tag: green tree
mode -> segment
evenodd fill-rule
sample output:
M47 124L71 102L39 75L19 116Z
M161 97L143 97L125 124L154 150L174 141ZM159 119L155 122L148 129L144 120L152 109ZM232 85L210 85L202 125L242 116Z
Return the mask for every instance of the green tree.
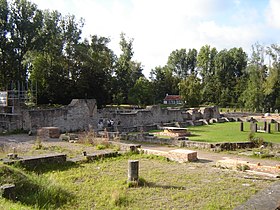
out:
M153 95L152 86L150 81L144 77L140 77L136 82L134 86L130 89L129 94L129 98L128 98L130 103L141 106L142 105L148 105L153 103Z
M73 56L77 54L76 50L79 40L79 34L81 33L81 29L77 27L72 27L79 25L72 22L76 20L72 16L70 21L64 21L69 19L69 17L62 17L60 13L56 11L52 12L46 11L43 14L44 23L39 34L40 36L37 42L41 43L39 50L31 49L25 53L25 63L30 73L30 80L34 83L38 83L38 103L58 103L65 104L69 103L75 94L77 95L76 88L78 73L77 59Z
M216 91L217 91L218 87L217 88L218 80L217 76L215 73L215 56L216 56L218 52L217 52L216 48L212 48L208 45L204 45L206 46L201 47L197 57L197 68L201 78L202 82L202 92L201 90L202 98L202 102L206 104L210 103L217 104L219 103Z
M38 45L39 33L41 29L43 23L43 19L42 12L38 10L36 5L26 0L13 0L10 5L10 23L11 27L10 34L10 38L12 43L11 47L13 48L13 62L11 71L13 71L12 79L16 81L21 81L25 82L27 79L28 66L23 64L24 57L27 52L31 50L37 50L39 46Z
M264 85L264 92L266 97L265 104L267 108L269 108L280 109L280 48L277 44L273 44L267 48L267 54L269 55L272 62L268 69L268 75L266 81Z
M179 94L178 84L180 80L178 77L174 76L172 70L166 66L164 67L157 67L151 71L150 76L150 77L152 84L153 89L154 101L155 103L159 103L162 102L163 99L167 93L172 95L172 94L176 95Z
M241 95L242 90L237 89L236 86L240 88L240 84L244 80L240 79L246 76L245 71L247 64L247 56L245 52L244 52L242 48L233 48L229 50L229 51L225 49L219 52L215 57L215 73L217 80L216 79L217 86L216 93L219 97L219 104L222 106L232 106L237 104L240 93Z
M133 39L129 39L127 40L124 33L123 32L120 36L121 40L120 41L120 47L122 52L118 59L117 59L115 72L114 85L114 89L115 91L113 95L113 99L115 102L122 103L127 103L128 101L128 95L129 91L134 85L138 78L142 77L143 76L141 63L136 62L132 60L133 54L134 54L133 49Z
M11 69L8 60L10 60L11 48L10 46L11 44L8 39L8 34L10 30L10 26L8 18L9 18L9 13L8 2L5 0L0 0L0 50L0 89L5 89L8 81L12 79L11 71L10 73L9 69Z
M113 70L115 62L115 56L112 50L107 47L111 39L104 37L99 37L95 35L91 36L91 40L90 44L86 41L78 46L76 50L78 54L78 64L80 72L79 73L79 77L77 81L77 93L76 97L80 98L81 97L94 98L97 100L98 106L102 106L106 104L111 102L112 82L112 78Z
M173 73L175 75L181 79L186 78L189 74L193 74L196 73L197 53L196 49L189 49L188 53L186 50L187 49L179 49L181 50L176 50L171 53L168 58L167 66Z
M264 84L266 80L267 70L266 66L264 64L264 47L258 44L256 44L252 46L252 55L247 66L246 70L249 76L248 82L246 87L240 98L240 100L246 108L253 110L257 110L258 111L265 107L264 104L265 97L264 90Z
M185 106L190 107L192 107L199 106L201 101L201 94L200 89L201 91L201 86L200 79L196 76L193 74L191 74L185 79L180 82L179 85L180 94L185 105Z

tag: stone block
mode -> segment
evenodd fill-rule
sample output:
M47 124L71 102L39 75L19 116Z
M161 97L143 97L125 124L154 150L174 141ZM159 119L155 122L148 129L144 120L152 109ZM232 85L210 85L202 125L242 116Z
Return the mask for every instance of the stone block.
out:
M1 186L0 187L1 197L12 200L15 200L15 194L14 189L15 191L15 185L13 184L5 184Z
M148 149L144 149L144 151L146 154L150 154L154 155L161 156L168 158L170 160L182 163L185 162L194 161L198 160L197 156L197 152L195 151L182 149L178 149L169 151L164 151Z
M246 168L249 164L250 163L246 161L242 161L230 159L226 159L224 160L220 160L216 162L216 167L223 168L231 169L233 170L237 170L239 168Z
M180 149L175 149L177 150L173 150L169 151L168 159L169 158L171 160L179 162L187 162L196 161L198 160L197 156L197 152L196 151Z
M60 136L60 131L58 127L42 127L42 128L37 130L37 135L44 138L44 137L46 138L50 137L48 138L59 138Z

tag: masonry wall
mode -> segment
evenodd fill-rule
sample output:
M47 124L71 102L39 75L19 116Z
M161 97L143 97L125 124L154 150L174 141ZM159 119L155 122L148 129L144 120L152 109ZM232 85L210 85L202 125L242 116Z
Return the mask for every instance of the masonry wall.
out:
M115 121L115 126L119 121L119 127L124 129L131 128L135 128L143 126L154 126L155 124L159 124L177 122L185 122L206 118L213 118L219 115L217 107L211 107L201 110L196 109L186 110L180 109L162 108L159 106L150 106L145 109L133 110L103 109L97 110L96 101L95 99L73 99L69 105L61 108L47 109L37 109L31 110L27 109L23 109L15 115L11 116L6 121L10 125L5 129L10 130L20 129L29 130L35 132L42 127L59 127L61 132L83 130L87 130L91 127L97 130L97 125L100 120L103 120L105 126L108 119ZM2 113L3 120L5 116Z
M61 108L52 109L36 110L25 110L21 113L23 113L23 129L26 130L36 131L38 128L45 127L59 127L62 132L70 131L83 130L88 130L89 125L96 124L97 120L97 110L96 103L95 99L91 99L87 100L83 99L74 99L68 106Z
M144 110L136 110L130 113L113 113L109 114L107 111L106 117L112 119L116 122L120 122L122 127L131 127L147 125L154 124L158 124L172 122L181 122L192 121L202 119L220 118L218 108L214 107L210 107L202 109L203 110L197 109L186 110L176 109L170 109L166 108L164 109L159 106L151 106ZM102 119L102 114L100 116Z

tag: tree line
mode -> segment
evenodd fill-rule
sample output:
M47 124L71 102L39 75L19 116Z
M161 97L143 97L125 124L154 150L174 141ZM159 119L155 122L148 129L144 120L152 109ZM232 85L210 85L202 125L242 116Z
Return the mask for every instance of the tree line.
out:
M120 44L121 53L118 57L108 46L110 39L106 37L95 35L91 35L89 39L82 39L81 37L84 19L77 20L74 15L63 15L57 11L39 10L36 5L26 0L0 0L0 90L6 90L14 82L20 82L25 83L29 82L36 83L38 88L37 99L39 104L53 103L62 104L68 104L72 98L95 98L100 106L108 104L121 104L126 103L138 105L145 105L161 103L166 94L180 94L186 106L193 106L213 104L223 106L235 106L258 110L265 108L280 109L280 86L279 63L280 47L276 44L266 47L259 44L253 45L250 57L240 48L224 49L220 51L208 45L202 46L200 50L192 49L177 49L171 52L165 65L151 69L149 78L144 77L142 63L133 60L133 39L127 37L124 33L120 34Z

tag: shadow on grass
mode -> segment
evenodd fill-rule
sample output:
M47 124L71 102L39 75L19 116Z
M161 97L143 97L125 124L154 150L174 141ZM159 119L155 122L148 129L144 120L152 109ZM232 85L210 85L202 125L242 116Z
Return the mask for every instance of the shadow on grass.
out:
M209 132L209 131L201 129L192 128L188 130L188 131L192 132L196 132L200 133L201 131L201 133L208 132Z
M191 133L190 137L193 137L200 136L202 135L198 134Z
M52 171L66 171L70 169L75 168L82 167L81 165L73 162L67 161L66 162L60 163L42 163L30 165L21 164L21 163L16 164L17 167L22 168L28 171L33 172L37 174L41 174L46 173Z
M31 206L37 209L57 209L73 199L74 196L62 188L46 178L38 176L32 173L27 173L17 168L5 166L0 168L0 184L7 183L11 183L15 184L15 188L13 193L14 200L23 204L24 205Z
M208 143L212 144L210 143L215 143L217 142L212 142L208 139L209 140L203 139L189 139L192 141L201 142Z
M186 187L177 186L167 185L161 185L151 182L149 182L142 178L140 178L138 182L130 182L128 186L131 187L142 187L153 188L170 189L182 190L186 190Z
M161 185L151 182L147 182L145 187L154 188L169 189L184 190L188 189L185 187L178 186L166 185Z
M212 160L204 159L199 159L196 161L193 162L196 163L207 163L214 162Z

